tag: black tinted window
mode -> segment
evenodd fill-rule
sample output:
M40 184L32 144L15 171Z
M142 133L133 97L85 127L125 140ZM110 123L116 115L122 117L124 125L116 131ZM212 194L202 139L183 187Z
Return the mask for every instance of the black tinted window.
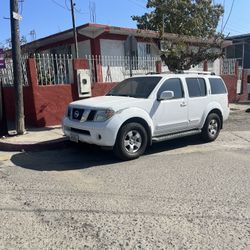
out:
M147 98L158 83L161 79L161 77L136 77L132 78L128 78L121 82L110 91L107 95L120 96L125 96L141 98Z
M206 84L204 79L202 78L186 78L187 85L190 98L191 97L195 97L206 96L207 93L206 88Z
M209 78L209 80L211 88L211 94L220 94L227 93L227 91L223 82L220 78Z
M158 92L158 98L162 92L165 91L173 91L174 93L174 97L175 99L180 98L182 98L184 95L182 84L180 79L176 78L172 78L174 79L169 79L165 81L161 87Z

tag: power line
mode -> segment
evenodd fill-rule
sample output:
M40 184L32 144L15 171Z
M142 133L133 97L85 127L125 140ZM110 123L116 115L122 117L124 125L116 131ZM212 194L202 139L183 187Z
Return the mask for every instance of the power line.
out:
M137 2L135 2L132 0L128 0L129 2L141 8L142 9L147 10L147 8L146 7L142 5Z
M20 6L20 13L22 16L23 10L23 6L24 0L19 0Z
M221 34L223 31L224 17L225 14L224 12L222 16L221 27ZM225 0L223 0L223 5L225 11Z
M90 22L95 23L96 23L96 7L95 2L89 1L89 8Z
M66 10L67 10L67 8L56 1L55 0L51 0L53 3Z
M232 13L233 8L234 6L235 0L233 0L231 6L228 17L222 30L222 32L223 32L229 20Z
M67 0L65 0L65 1L64 5L61 4L54 0L51 0L53 3L62 8L68 11L72 11L71 10L68 5ZM88 12L82 12L81 9L77 9L74 5L74 10L78 13L84 15L88 14L86 13Z
M67 10L71 11L72 10L68 7L67 2L67 0L65 0L65 5L67 9Z

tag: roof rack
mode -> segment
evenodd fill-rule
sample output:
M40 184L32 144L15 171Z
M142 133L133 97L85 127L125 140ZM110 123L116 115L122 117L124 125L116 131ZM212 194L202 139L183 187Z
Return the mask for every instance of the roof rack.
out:
M186 71L180 70L173 72L169 71L165 71L160 73L156 72L148 72L144 75L148 75L163 74L191 74L206 75L217 75L213 72L205 71L192 71L184 70Z
M159 74L158 72L147 72L146 75L150 75Z
M215 75L215 73L214 72L204 71L179 71L175 73L179 74L177 73L181 74L179 73L191 74L195 74L210 75Z

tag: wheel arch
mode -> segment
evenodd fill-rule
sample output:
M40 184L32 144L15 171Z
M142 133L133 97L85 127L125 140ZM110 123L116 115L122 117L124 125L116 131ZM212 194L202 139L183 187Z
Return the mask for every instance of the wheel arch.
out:
M129 123L133 123L133 122L141 124L145 129L147 133L148 139L148 145L151 145L152 143L152 132L150 127L146 120L140 117L134 117L130 118L123 122L120 127L118 133L118 135L120 131L123 126Z
M221 125L220 129L224 128L223 127L223 116L221 110L217 108L212 109L207 115L207 117L212 113L214 113L218 115L220 117Z

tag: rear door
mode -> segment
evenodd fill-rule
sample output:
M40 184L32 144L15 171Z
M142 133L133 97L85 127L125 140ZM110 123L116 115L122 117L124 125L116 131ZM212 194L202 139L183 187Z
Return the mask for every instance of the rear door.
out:
M203 115L205 110L208 103L207 92L207 86L205 78L199 77L187 77L185 78L186 82L188 91L189 98L188 103L188 111L189 129L192 129L199 128L202 121Z

